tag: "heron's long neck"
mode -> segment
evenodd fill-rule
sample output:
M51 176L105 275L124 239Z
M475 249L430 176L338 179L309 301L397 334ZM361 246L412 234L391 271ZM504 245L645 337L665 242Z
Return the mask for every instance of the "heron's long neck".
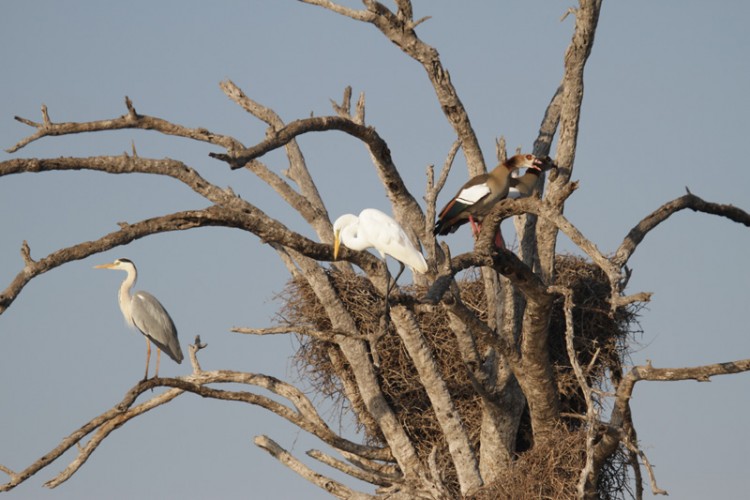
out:
M136 270L132 269L127 269L127 276L120 286L118 297L118 301L122 312L128 325L132 323L131 306L132 297L131 297L130 293L134 285L137 278Z

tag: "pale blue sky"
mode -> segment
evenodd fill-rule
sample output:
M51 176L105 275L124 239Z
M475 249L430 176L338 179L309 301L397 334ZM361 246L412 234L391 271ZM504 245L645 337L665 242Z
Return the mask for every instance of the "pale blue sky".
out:
M217 82L230 78L253 98L277 110L284 120L330 113L329 98L339 99L346 84L367 94L367 120L386 139L409 188L421 200L426 164L441 165L453 139L422 69L370 26L295 1L152 2L36 1L7 0L0 5L0 61L3 75L0 96L0 145L6 149L32 131L11 118L17 114L37 121L44 102L53 121L85 121L123 115L125 94L130 96L139 112L235 136L248 145L262 139L265 128L221 94ZM198 333L210 346L200 355L204 368L253 371L295 380L288 358L296 346L290 338L249 338L228 333L230 327L271 325L287 275L277 258L253 236L218 228L160 235L55 270L32 281L0 320L0 463L18 470L40 457L81 424L115 404L143 373L144 341L125 327L116 304L116 289L124 275L91 267L125 256L140 266L139 286L159 296L176 321L184 348ZM603 252L612 252L635 222L665 202L683 194L686 186L704 199L750 208L745 144L750 134L750 57L750 4L736 0L709 7L703 2L604 2L594 50L586 70L586 90L574 176L581 183L565 213ZM116 430L71 481L50 492L40 486L73 459L71 453L6 496L17 499L142 498L323 498L327 497L251 444L254 435L267 434L302 459L307 448L327 448L261 409L185 396ZM415 2L415 16L434 16L416 31L438 49L469 112L489 164L494 156L494 138L503 133L511 149L531 147L544 110L561 77L562 60L574 19L558 20L571 3L525 2ZM750 234L746 228L703 214L679 213L647 237L631 261L634 272L629 291L653 291L655 296L641 317L644 333L632 360L662 367L711 363L750 357L746 312ZM746 422L750 375L717 378L711 383L640 383L632 403L642 445L656 469L659 485L679 499L743 498L747 490L745 451L750 445ZM22 267L19 248L28 239L34 257L114 231L117 223L206 205L204 200L180 185L161 178L79 173L10 176L0 181L0 289L5 287ZM140 130L44 139L15 154L0 153L0 158L118 155L135 143L140 156L184 160L213 182L233 189L294 229L313 234L270 190L246 172L232 172L206 154L218 149ZM347 135L333 133L302 137L300 143L332 215L388 205L363 147ZM454 169L441 202L467 179L462 160ZM469 248L467 231L446 238L455 252ZM164 360L164 375L187 374L191 368ZM267 163L278 171L285 166L281 155L270 155ZM306 459L325 475L331 471ZM560 250L574 251L563 238Z

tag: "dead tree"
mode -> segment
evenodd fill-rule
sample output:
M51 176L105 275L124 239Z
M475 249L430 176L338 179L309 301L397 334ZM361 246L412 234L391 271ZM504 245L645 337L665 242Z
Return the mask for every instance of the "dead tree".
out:
M397 0L395 11L374 0L364 0L362 9L344 7L327 0L303 1L373 26L423 68L443 113L455 133L455 143L438 175L429 167L424 209L402 181L385 139L366 123L364 94L353 105L350 87L329 116L303 117L286 124L273 110L250 98L230 80L220 86L231 100L268 126L266 137L248 147L236 138L138 113L128 97L124 116L90 122L52 122L44 105L40 122L16 117L35 131L7 151L14 152L44 137L120 129L143 129L209 143L223 151L210 155L240 175L251 173L263 180L311 226L319 241L301 236L248 201L207 181L198 171L180 161L127 155L80 158L14 159L0 163L0 176L31 172L89 170L118 174L134 172L166 176L187 186L210 202L209 208L174 213L121 225L117 231L59 250L35 261L26 242L22 245L23 268L0 294L0 314L10 307L29 281L59 266L158 233L218 225L252 233L275 250L290 272L283 324L259 328L238 328L238 332L256 335L296 333L302 341L297 363L312 375L319 390L344 400L367 438L363 444L338 436L301 391L286 382L261 374L202 369L196 356L203 346L198 338L189 350L194 373L183 377L144 380L135 385L115 407L93 418L21 472L0 466L9 479L0 490L13 489L78 444L78 457L46 484L54 488L75 473L113 430L146 411L187 393L262 406L315 436L341 453L339 458L312 449L308 454L329 466L378 487L375 496L394 498L522 498L529 492L555 498L617 497L629 479L621 464L629 466L635 478L635 497L642 496L641 463L647 469L653 493L661 493L638 442L628 402L638 381L700 380L750 369L750 360L683 368L625 367L624 355L640 304L649 300L649 293L626 293L629 259L647 233L683 208L713 214L750 226L750 215L736 207L708 202L690 193L664 204L631 229L614 255L606 256L564 216L564 204L578 186L573 179L585 64L593 46L601 0L581 0L572 13L576 20L560 83L545 109L540 108L541 126L532 151L537 156L552 155L559 168L539 183L535 196L501 202L485 220L472 252L455 256L432 235L436 201L459 150L465 155L470 177L486 171L486 161L466 111L436 50L419 39L410 1ZM388 197L395 218L425 250L431 271L411 287L403 287L391 299L391 314L386 320L375 312L386 287L385 266L371 254L343 249L341 261L333 263L331 219L295 138L309 132L347 133L365 146ZM254 443L305 478L339 498L370 497L310 469L267 436L258 436ZM517 253L493 247L493 237L501 221L513 216L520 243ZM261 161L266 153L284 148L289 167L280 175ZM560 257L555 251L560 232L576 244L587 258ZM284 404L254 392L254 387L269 390L289 402ZM167 389L136 405L137 398L160 386ZM222 384L244 384L245 390L222 389ZM497 160L505 158L504 144L498 142Z

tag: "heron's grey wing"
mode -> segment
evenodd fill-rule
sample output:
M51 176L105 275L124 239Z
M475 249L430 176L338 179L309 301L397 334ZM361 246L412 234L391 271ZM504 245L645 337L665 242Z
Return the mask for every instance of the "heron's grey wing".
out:
M181 363L183 356L174 324L171 318L160 302L150 293L143 291L138 291L133 296L131 308L131 314L136 327L177 363Z

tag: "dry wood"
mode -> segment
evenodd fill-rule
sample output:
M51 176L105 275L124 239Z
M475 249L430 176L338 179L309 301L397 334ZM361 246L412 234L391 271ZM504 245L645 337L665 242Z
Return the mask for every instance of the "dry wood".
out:
M193 375L138 382L120 402L69 435L52 450L18 473L0 464L9 478L0 491L13 489L76 445L80 452L63 471L45 484L53 488L71 477L113 431L138 416L185 393L261 406L338 450L348 463L315 450L308 454L346 474L381 487L376 495L394 498L446 498L476 494L477 498L540 496L594 498L608 492L600 479L622 479L608 468L626 453L640 483L639 458L646 468L654 495L661 493L648 460L639 448L628 402L638 381L709 380L712 376L750 371L750 360L670 369L639 366L624 370L625 339L635 321L638 305L649 300L648 292L624 293L630 274L626 264L646 235L676 212L688 208L750 226L750 214L734 206L708 202L690 193L666 203L632 227L613 257L605 255L563 215L565 202L578 186L572 180L584 86L584 69L592 48L602 1L579 0L571 42L565 54L562 80L545 110L532 153L546 157L557 134L556 164L543 193L544 175L529 198L502 202L486 217L472 251L452 258L448 246L431 235L436 203L459 149L464 152L471 177L485 171L485 161L467 113L435 48L423 43L414 29L428 18L415 20L410 0L396 0L392 9L375 0L363 0L364 9L347 8L328 0L302 1L371 25L424 68L441 109L456 136L436 181L433 166L428 167L424 211L404 184L385 139L365 123L364 92L353 105L351 88L345 88L341 102L332 102L334 116L301 118L285 124L273 109L253 100L229 79L219 85L229 99L269 126L265 137L249 147L229 136L138 113L126 97L126 115L92 122L54 122L43 104L41 122L15 117L35 131L7 150L12 153L44 137L122 129L141 129L208 143L223 150L210 155L265 182L312 227L321 243L306 238L227 189L213 185L187 164L171 159L152 159L126 155L85 158L19 159L0 162L0 176L37 172L88 170L114 174L137 173L166 176L201 195L211 206L118 225L120 230L54 252L35 260L26 241L21 244L22 269L0 295L0 314L10 307L29 281L56 267L154 234L210 226L232 227L252 234L276 250L293 278L288 306L295 319L267 328L234 328L236 332L258 335L297 333L302 339L299 358L321 382L317 389L344 398L368 439L363 445L334 433L303 392L289 384L267 375L201 368L196 352L205 347L197 337L190 351ZM373 304L382 302L386 268L373 254L342 248L340 262L324 267L332 258L330 217L296 139L304 133L342 131L366 146L396 218L428 253L430 272L413 288L392 292L390 321L373 318ZM339 498L371 498L313 471L268 437L259 436L255 443L303 477ZM494 247L493 238L503 218L518 216L519 254ZM588 257L588 261L555 256L556 240L561 231ZM288 167L279 173L260 159L283 146ZM160 386L167 390L135 406L136 398ZM482 277L468 282L455 276L474 267ZM600 413L608 397L614 406L607 424ZM285 403L252 392L258 387L284 398ZM508 154L502 137L496 143L498 159ZM216 384L241 384L245 390L216 388Z

